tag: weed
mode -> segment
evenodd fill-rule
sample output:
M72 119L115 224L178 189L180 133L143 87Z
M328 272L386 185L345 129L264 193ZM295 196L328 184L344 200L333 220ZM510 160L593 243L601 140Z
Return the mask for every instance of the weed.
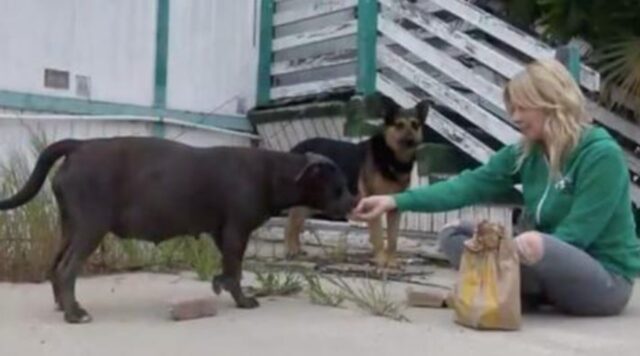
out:
M352 286L352 284L339 277L323 276L327 281L337 287L347 300L353 303L361 309L368 312L373 315L384 317L399 321L410 321L402 312L404 308L403 304L394 301L388 291L387 284L385 280L381 286L377 286L379 283L369 279L365 279L360 282L360 286Z
M307 273L303 275L307 283L308 289L307 289L310 300L313 304L328 306L333 307L340 307L346 299L345 295L339 291L330 291L325 288L322 283L319 276L315 274L309 274Z
M298 273L287 271L288 272L268 271L264 272L258 271L253 271L255 274L258 287L251 291L256 297L275 296L284 296L296 294L302 291L302 281Z

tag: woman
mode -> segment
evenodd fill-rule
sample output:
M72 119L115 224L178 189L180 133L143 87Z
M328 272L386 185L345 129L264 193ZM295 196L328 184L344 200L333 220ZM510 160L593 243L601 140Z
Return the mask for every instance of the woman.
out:
M640 270L640 247L636 236L629 191L630 178L623 153L613 138L602 128L595 127L585 109L585 100L579 88L562 64L552 58L533 62L507 84L503 98L509 113L524 136L520 143L506 146L497 152L486 164L472 171L466 171L449 180L429 186L418 187L396 195L374 196L361 200L353 212L355 220L371 220L390 210L429 212L441 212L492 200L505 194L517 184L522 184L524 203L532 228L516 236L515 240L522 266L521 273L523 303L529 305L545 302L568 314L588 316L616 315L624 309L632 293L633 280ZM464 222L443 229L440 233L440 247L453 265L458 267L463 249L463 241L473 235L473 224Z

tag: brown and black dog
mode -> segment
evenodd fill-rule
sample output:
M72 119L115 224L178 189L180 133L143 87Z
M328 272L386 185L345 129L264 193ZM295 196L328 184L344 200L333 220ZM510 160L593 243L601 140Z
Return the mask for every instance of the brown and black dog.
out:
M259 305L256 299L244 295L240 286L243 256L251 232L271 217L293 206L304 206L322 211L330 216L345 216L353 207L353 197L348 191L345 178L338 167L326 157L312 154L302 155L251 148L233 147L196 148L176 142L157 138L122 137L109 139L77 140L63 140L48 146L40 155L33 172L24 187L12 197L0 201L0 211L19 207L33 198L43 185L49 171L58 159L66 158L51 182L61 217L62 243L53 263L50 274L55 302L64 312L65 321L72 323L90 322L91 318L78 302L75 295L75 279L82 265L109 232L123 238L134 238L158 243L176 236L210 234L222 256L222 274L215 276L212 282L214 292L229 291L239 308L253 308Z
M429 110L428 101L419 102L413 109L403 110L390 98L380 95L380 100L382 111L381 115L384 120L383 131L358 144L325 138L312 138L299 143L290 151L298 153L307 153L311 152L323 155L334 161L342 170L347 178L349 188L352 194L361 197L380 194L391 194L403 191L410 185L410 176L415 162L417 150L423 139L422 125ZM396 265L395 255L399 230L400 214L396 211L387 213L387 240L385 249L384 233L381 219L368 223L370 240L374 250L374 262L381 267L392 267ZM287 256L292 257L302 253L300 245L300 234L304 226L305 219L312 213L309 209L298 207L290 210L285 235Z

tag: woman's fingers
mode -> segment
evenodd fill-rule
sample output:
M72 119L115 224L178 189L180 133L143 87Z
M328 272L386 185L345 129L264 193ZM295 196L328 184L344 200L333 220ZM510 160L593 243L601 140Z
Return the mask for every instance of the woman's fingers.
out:
M391 196L373 196L362 199L353 211L353 215L356 220L363 220L365 221L374 219L378 217L387 211L393 209L395 205Z

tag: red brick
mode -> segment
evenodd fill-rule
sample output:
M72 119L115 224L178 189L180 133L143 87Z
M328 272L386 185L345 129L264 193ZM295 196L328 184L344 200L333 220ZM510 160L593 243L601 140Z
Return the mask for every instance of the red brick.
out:
M173 302L170 307L170 314L172 319L176 321L186 320L214 316L217 312L217 306L215 297L207 297Z

